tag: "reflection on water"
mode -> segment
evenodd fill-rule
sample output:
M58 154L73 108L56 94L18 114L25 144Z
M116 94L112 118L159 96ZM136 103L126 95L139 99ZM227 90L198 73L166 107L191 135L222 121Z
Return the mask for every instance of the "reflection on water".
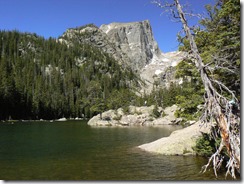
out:
M211 171L204 174L200 174L201 167L208 161L204 158L179 156L166 156L144 152L136 147L144 143L150 142L165 136L169 136L171 132L182 127L174 126L144 127L88 127L85 121L70 121L66 122L35 122L15 123L14 125L4 124L0 124L0 178L4 180L101 180L217 180ZM225 179L223 174L217 179Z

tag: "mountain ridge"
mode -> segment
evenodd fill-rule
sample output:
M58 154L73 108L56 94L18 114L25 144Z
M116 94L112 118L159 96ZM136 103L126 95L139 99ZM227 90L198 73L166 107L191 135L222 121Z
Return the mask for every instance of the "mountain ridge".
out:
M126 107L131 104L136 105L143 105L145 93L149 94L153 88L155 80L154 74L157 74L157 79L164 83L163 77L167 71L165 68L172 65L173 60L169 59L167 53L162 53L159 49L153 35L149 21L143 21L141 22L124 24L120 23L113 24L118 28L109 30L107 33L96 26L91 24L74 28L67 29L58 39L53 38L45 39L35 34L25 33L21 33L17 31L0 31L0 70L0 100L3 104L0 104L0 119L39 119L37 118L49 119L67 117L90 117L105 110ZM175 57L177 54L170 54Z
M111 55L118 61L120 65L132 68L132 70L139 74L141 78L146 82L146 86L142 86L140 92L142 93L144 91L150 93L152 90L155 82L159 82L163 86L168 87L172 79L176 82L181 82L173 79L173 72L171 77L165 77L166 75L169 76L167 73L167 68L171 67L175 67L186 55L186 53L177 51L166 53L162 53L158 46L157 42L154 38L152 28L148 19L143 21L135 22L128 22L124 23L118 22L113 22L109 24L103 24L99 27L89 24L86 26L80 26L82 27L68 29L58 40L62 42L63 38L70 34L83 33L88 33L89 36L80 35L80 40L86 40L87 43L89 43L107 53Z
M125 23L118 23L118 22L105 25L106 24L100 25L100 29L104 32L110 37L110 41L114 43L120 47L122 51L128 55L130 59L134 62L134 66L133 66L135 70L140 70L147 64L151 62L152 58L161 54L161 52L153 36L152 29L150 24L148 20L145 20L145 21Z

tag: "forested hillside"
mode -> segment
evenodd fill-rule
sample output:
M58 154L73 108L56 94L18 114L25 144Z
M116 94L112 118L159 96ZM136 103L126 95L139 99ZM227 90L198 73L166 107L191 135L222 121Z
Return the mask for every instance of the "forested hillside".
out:
M137 98L133 89L137 84L139 79L129 68L121 67L111 56L88 44L84 43L73 42L72 46L68 46L67 44L58 42L56 39L50 38L48 40L35 34L23 33L16 31L1 31L0 34L0 110L0 119L51 119L63 117L90 117L95 114L110 108L116 108L121 106L132 100Z
M108 36L92 24L69 29L57 39L52 38L46 39L35 34L23 33L16 31L0 31L0 119L52 119L64 117L89 117L109 109L116 109L120 107L128 107L128 105L144 105L146 100L148 106L155 104L164 108L176 103L180 108L176 115L186 120L198 119L201 113L199 106L204 104L204 90L199 73L194 66L194 61L189 57L171 69L175 72L174 77L182 79L183 83L179 85L173 83L167 89L155 83L151 94L142 94L138 95L143 82L129 65L132 61L114 43L110 42ZM194 36L204 63L210 69L208 75L213 78L215 87L222 87L215 81L220 81L233 92L240 100L240 11L239 0L223 2L219 1L215 6L206 5L206 9L209 16L200 22L202 29L194 29ZM178 37L181 44L179 50L187 53L191 56L189 41L184 37ZM223 86L221 92L231 100L232 96L228 96Z

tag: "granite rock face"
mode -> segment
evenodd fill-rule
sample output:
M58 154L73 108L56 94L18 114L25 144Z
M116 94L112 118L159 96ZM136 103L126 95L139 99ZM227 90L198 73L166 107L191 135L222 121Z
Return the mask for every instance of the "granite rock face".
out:
M100 29L107 34L111 41L125 53L126 53L130 60L130 65L134 70L138 72L141 78L142 78L146 85L142 87L140 92L143 93L144 92L149 93L153 90L153 85L156 81L160 86L169 87L171 82L181 83L183 81L180 79L175 79L174 74L174 67L188 55L183 52L178 52L178 51L166 53L162 53L158 46L158 45L154 38L152 29L150 24L148 20L140 22L124 23L113 23L105 25L101 25Z
M73 45L73 42L85 43L93 46L110 55L120 64L123 66L125 65L127 66L131 63L129 58L119 47L115 46L115 44L111 42L108 36L100 29L94 25L90 24L88 25L76 28L71 28L66 31L59 39L60 42L64 42L69 45Z
M92 24L80 27L68 29L58 40L59 42L63 42L70 46L75 42L89 44L112 56L122 67L128 67L138 74L145 83L146 85L141 85L140 93L149 93L152 91L154 83L156 82L163 87L168 87L171 82L179 83L183 81L174 78L174 67L188 55L183 52L178 52L178 51L166 53L162 53L158 46L158 45L154 38L152 28L148 20L139 22L121 23L102 24L99 28ZM86 58L78 58L76 62L80 65Z
M187 55L185 52L173 51L175 52L162 53L160 57L160 59L154 60L148 64L144 67L142 69L140 72L140 77L145 81L146 85L147 86L141 90L143 90L147 93L149 93L152 91L154 82L155 84L156 82L159 86L168 88L169 87L171 82L181 84L182 80L183 79L176 79L175 76L175 68L178 64L178 63L184 59Z
M153 36L152 29L148 20L146 20L141 22L123 23L113 23L106 25L101 25L100 29L105 33L106 33L110 40L112 42L123 51L123 52L127 54L130 59L132 63L132 67L136 70L138 71L140 70L152 61L153 57L154 58L160 57L161 53L156 41L155 41Z
M166 155L194 155L195 153L194 149L192 148L196 145L196 141L201 135L202 137L202 133L210 133L210 129L211 125L202 125L201 122L197 122L192 125L180 130L177 130L171 133L172 134L168 137L164 137L153 142L144 144L139 146L139 148L145 151Z

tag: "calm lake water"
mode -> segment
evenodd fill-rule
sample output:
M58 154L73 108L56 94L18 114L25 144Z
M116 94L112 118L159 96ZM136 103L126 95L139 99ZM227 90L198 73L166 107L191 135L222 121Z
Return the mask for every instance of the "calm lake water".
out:
M4 123L0 123L0 179L3 180L153 180L217 180L211 171L204 174L200 174L201 167L208 161L204 158L188 156L166 156L148 153L136 148L136 146L152 141L165 136L169 136L171 132L182 127L174 126L145 127L89 127L86 121L69 121L65 122L25 122L10 124ZM225 179L222 173L218 179Z

